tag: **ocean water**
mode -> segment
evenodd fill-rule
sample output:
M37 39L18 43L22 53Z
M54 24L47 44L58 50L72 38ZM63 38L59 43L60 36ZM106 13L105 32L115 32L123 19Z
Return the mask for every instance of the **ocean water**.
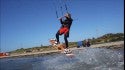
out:
M107 49L103 48L94 48L86 47L86 48L78 50L74 50L73 53L75 54L74 57L68 57L64 54L58 53L59 54L55 53L50 55L40 56L35 56L12 58L8 58L0 59L0 70L124 70L124 49L116 50Z

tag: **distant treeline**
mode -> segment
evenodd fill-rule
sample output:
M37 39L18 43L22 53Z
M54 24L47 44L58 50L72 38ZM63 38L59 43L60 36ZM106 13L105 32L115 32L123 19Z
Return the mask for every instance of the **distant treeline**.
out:
M91 45L96 44L105 43L119 41L124 41L124 33L118 33L112 34L114 33L110 33L106 34L100 37L96 38L93 37L92 39L87 39L88 42L89 41ZM10 52L11 53L22 53L35 52L39 52L52 50L56 49L54 48L49 45L50 46L45 46L41 45L41 46L30 48L25 49L23 48L18 49ZM72 47L76 47L77 46L77 42L69 42L69 46ZM86 40L81 41L83 42L83 45L86 41Z
M95 37L87 39L82 41L84 45L86 42L87 41L89 41L91 45L98 44L111 42L120 41L124 41L124 33L114 33L116 34L112 33L107 33L109 34L106 34L97 38L93 38ZM75 46L76 47L77 46L77 42L71 42L69 43L70 47L74 47Z
M104 43L111 42L120 41L124 41L124 33L120 33L112 34L114 33L110 33L106 34L100 37L96 38L88 39L89 40L91 44L95 44Z

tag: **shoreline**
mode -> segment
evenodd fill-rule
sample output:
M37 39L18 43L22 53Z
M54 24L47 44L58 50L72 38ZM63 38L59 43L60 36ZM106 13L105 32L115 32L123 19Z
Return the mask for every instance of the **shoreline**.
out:
M115 42L112 42L100 44L98 44L90 46L90 47L95 48L103 48L101 47L109 49L111 49L109 48L114 49L125 47L124 46L124 41L119 41Z
M33 56L33 57L36 56L41 56L51 54L60 53L60 51L58 50L52 50L50 51L36 52L32 53L34 52L30 53L16 54L11 54L10 56L6 56L0 57L0 59L5 58L11 58L16 57L20 57ZM113 42L100 44L91 45L90 47L93 48L102 48L113 49L124 48L124 41L116 41L118 42ZM69 48L72 50L84 49L84 47L79 48L73 47L75 48Z

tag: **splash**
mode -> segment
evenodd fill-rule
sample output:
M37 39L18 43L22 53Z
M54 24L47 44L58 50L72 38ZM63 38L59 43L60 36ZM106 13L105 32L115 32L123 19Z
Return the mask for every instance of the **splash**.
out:
M43 56L37 57L29 57L17 58L1 59L0 61L1 65L0 69L5 70L18 70L16 69L21 70L123 70L124 68L124 54L123 52L124 50L119 51L115 50L108 49L102 48L92 48L88 47L80 50L75 50L72 52L76 55L73 57L68 57L64 54L55 54Z

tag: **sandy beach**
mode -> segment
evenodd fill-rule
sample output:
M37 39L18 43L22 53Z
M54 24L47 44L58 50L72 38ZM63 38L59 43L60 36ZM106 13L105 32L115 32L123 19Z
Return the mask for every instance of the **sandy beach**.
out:
M33 52L29 53L17 54L11 54L8 56L0 57L1 58L6 58L16 57L20 57L24 56L22 57L31 56L39 56L43 55L56 53L60 53L60 51L56 50L52 50L50 51L36 52L31 53ZM123 47L124 49L124 41L119 41L117 42L113 42L100 44L92 45L89 47L94 48L101 48L101 47L105 48L109 48L113 49L122 48ZM73 47L75 48L70 48L71 50L84 49L84 47L79 48Z

